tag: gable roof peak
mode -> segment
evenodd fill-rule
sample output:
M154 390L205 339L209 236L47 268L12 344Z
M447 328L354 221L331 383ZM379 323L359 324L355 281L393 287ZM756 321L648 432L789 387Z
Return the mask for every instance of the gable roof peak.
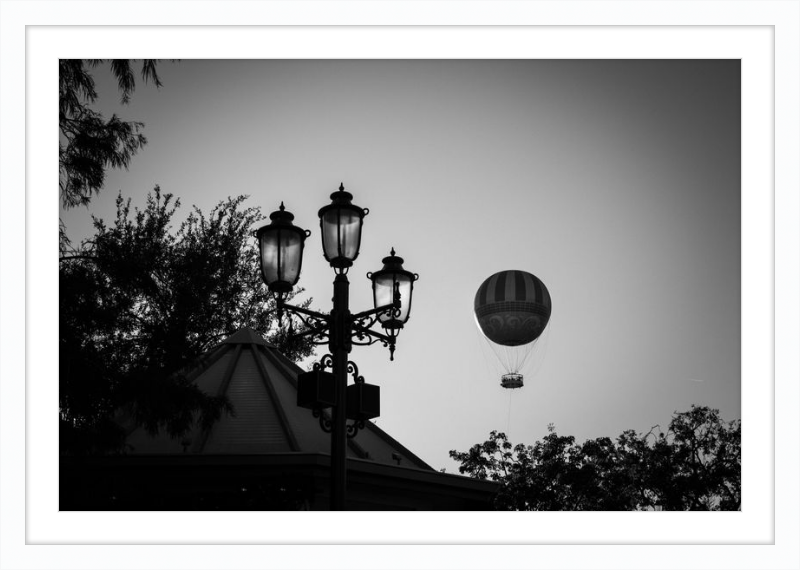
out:
M221 342L224 344L252 344L261 345L270 348L275 348L275 346L267 342L260 333L250 327L245 326Z

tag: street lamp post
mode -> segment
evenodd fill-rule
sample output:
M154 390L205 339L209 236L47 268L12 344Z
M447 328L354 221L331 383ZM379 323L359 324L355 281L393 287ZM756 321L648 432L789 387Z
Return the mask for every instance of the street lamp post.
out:
M256 234L259 244L262 279L276 298L279 313L285 310L297 315L307 328L295 336L311 336L315 344L328 344L330 352L314 365L314 371L298 375L298 405L310 408L324 430L331 433L331 510L344 510L346 506L346 456L347 438L355 436L367 420L379 416L379 387L365 383L354 362L347 360L353 345L369 345L379 342L390 349L390 359L393 360L397 335L409 318L414 283L419 276L404 269L402 258L396 256L394 249L383 261L383 269L366 275L372 281L374 308L355 314L350 312L348 271L359 254L363 221L369 210L352 204L352 196L342 185L331 196L331 203L319 210L323 254L336 273L333 285L333 306L329 315L284 303L285 299L299 279L304 243L310 232L291 224L294 217L283 205L270 215L270 223L260 228ZM383 333L371 329L377 323L384 329ZM352 374L355 383L348 385L347 374ZM323 411L331 407L331 418L327 419Z

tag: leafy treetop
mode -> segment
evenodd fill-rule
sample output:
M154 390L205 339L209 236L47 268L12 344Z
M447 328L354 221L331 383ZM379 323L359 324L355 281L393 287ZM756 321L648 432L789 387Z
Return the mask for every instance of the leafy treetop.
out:
M177 371L187 368L208 349L244 325L268 333L268 339L294 361L312 353L310 340L293 340L276 321L275 304L260 279L258 252L250 230L261 218L259 208L244 207L245 196L226 199L206 214L195 207L175 231L172 222L180 203L157 186L148 196L145 209L131 211L130 201L118 196L116 220L111 225L94 218L95 235L77 250L62 256L59 278L60 310L60 402L62 422L62 450L87 453L120 449L124 438L109 419L122 407L128 409L137 422L153 432L164 429L176 437L188 430L197 413L205 423L214 421L222 411L232 411L224 401L205 395Z
M656 431L657 426L641 436L632 430L624 431L615 441L605 436L577 444L573 436L560 436L551 423L545 437L532 445L512 445L504 433L492 431L488 440L463 452L452 450L450 456L461 463L459 472L480 479L490 479L502 484L495 499L495 509L504 510L739 510L741 499L741 424L739 420L727 423L722 421L717 410L704 406L694 406L688 411L674 415L666 432Z
M93 194L97 194L104 186L106 169L111 168L128 168L131 158L148 142L141 131L144 126L141 122L122 120L115 115L107 119L90 107L98 98L94 80L89 70L101 64L105 60L67 60L59 60L59 117L60 139L59 150L60 192L63 208L89 204ZM118 83L122 103L127 104L135 88L135 74L132 67L132 60L110 60L110 68ZM146 82L152 82L157 88L162 85L156 71L157 60L142 60L141 77Z

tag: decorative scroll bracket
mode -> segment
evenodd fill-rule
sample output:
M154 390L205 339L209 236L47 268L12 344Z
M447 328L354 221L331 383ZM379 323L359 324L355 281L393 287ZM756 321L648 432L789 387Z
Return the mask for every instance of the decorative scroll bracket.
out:
M294 338L300 338L306 336L312 336L312 342L317 345L328 344L330 340L331 319L329 315L284 303L282 298L278 298L278 309L279 319L284 310L289 312L296 316L305 326L306 330L290 335Z

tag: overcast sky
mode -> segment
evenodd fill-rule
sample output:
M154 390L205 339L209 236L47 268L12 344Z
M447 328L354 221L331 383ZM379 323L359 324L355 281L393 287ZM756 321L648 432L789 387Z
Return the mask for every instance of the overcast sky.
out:
M616 435L628 428L645 431L697 403L719 408L725 420L740 419L740 61L692 61L367 60L356 61L186 60L160 63L161 90L140 82L130 104L121 107L114 83L102 67L95 70L100 96L97 109L144 122L148 145L133 159L129 171L110 171L104 191L89 206L60 213L74 242L91 234L90 212L111 222L118 190L140 207L155 184L182 199L178 223L194 204L206 211L228 196L247 194L266 216L283 201L301 227L310 229L300 282L317 310L330 311L333 273L322 257L317 212L342 181L357 205L371 209L364 225L361 254L350 272L352 311L372 308L370 283L364 274L381 268L381 260L393 246L409 270L418 274L410 320L400 336L394 363L380 346L355 347L352 354L367 382L382 386L381 416L376 423L435 468L457 469L446 453L487 439L490 429L505 431L513 443L531 443L545 435L548 423L579 440ZM553 314L520 390L501 389L495 357L476 328L472 311L475 292L485 278L507 268L535 273L547 286L553 299Z

